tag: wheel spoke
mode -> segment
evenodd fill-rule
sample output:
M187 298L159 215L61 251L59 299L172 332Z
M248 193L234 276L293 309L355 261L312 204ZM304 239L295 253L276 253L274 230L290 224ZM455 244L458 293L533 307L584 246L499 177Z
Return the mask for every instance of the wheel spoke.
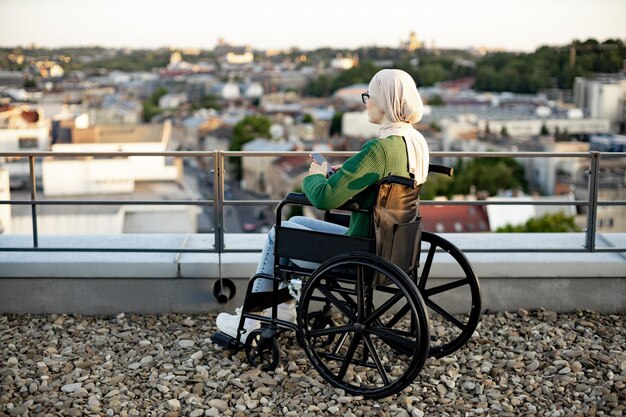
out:
M364 279L364 275L363 266L359 264L357 267L357 315L359 320L363 320L365 313L365 302Z
M367 347L367 349L370 353L378 371L382 378L385 385L389 385L390 381L386 371L383 366L379 356L371 339L370 335L364 333L363 338Z
M366 328L366 332L373 334L381 338L386 344L395 349L399 347L405 350L408 349L411 353L416 349L417 345L417 340L413 340L398 335L391 331L387 329L374 327Z
M436 250L436 246L432 243L430 243L430 246L426 261L418 284L418 288L421 292L424 290L430 271Z
M349 366L355 353L361 338L360 334L355 334L351 342L341 367L337 376L338 379L343 380Z
M455 281L438 286L427 289L425 289L423 293L424 297L429 297L440 293L458 288L465 285L469 283L468 278Z
M370 314L363 322L365 326L369 325L371 322L377 319L386 312L396 303L403 297L403 292L399 291L379 307Z
M385 326L390 328L394 326L397 322L401 320L408 311L410 311L410 307L408 303L407 303L390 319L388 323L385 324Z
M307 333L309 337L318 337L338 334L343 333L350 332L354 330L353 324L348 324L348 325L326 328L315 330L311 330Z
M352 311L351 311L331 293L332 290L321 284L318 288L333 304L351 320L354 322L357 322L357 318Z
M431 300L425 297L424 301L428 307L429 307L449 321L462 330L465 330L466 325L461 322L455 317L440 306Z

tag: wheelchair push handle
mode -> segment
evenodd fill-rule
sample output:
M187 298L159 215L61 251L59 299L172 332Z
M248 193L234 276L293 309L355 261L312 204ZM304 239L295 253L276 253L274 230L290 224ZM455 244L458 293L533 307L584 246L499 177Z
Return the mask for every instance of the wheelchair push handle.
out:
M443 165L429 164L429 168L428 172L431 173L438 173L446 175L450 177L452 177L454 173L454 169L451 167L445 166Z

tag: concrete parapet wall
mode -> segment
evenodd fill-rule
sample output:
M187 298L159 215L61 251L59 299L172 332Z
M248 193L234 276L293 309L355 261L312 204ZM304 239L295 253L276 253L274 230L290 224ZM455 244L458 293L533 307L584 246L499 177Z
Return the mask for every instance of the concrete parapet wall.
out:
M250 250L242 253L161 253L73 252L0 252L0 313L56 313L111 314L122 312L150 313L231 311L241 303L248 279L255 271L265 236L250 234L229 234L224 238L227 249ZM557 311L588 309L603 312L626 311L626 257L624 253L517 253L482 252L466 254L480 280L483 308L490 311L544 308ZM213 247L213 235L150 235L62 236L41 236L39 247L108 248L182 248L209 249ZM549 249L579 249L584 241L584 234L443 234L444 237L463 249L515 249L526 248ZM430 276L442 282L459 275L456 266L444 253L436 255ZM236 297L226 304L218 304L212 294L213 286L220 274L237 285ZM598 247L626 247L626 233L598 236ZM32 243L30 236L0 236L0 247L29 247Z

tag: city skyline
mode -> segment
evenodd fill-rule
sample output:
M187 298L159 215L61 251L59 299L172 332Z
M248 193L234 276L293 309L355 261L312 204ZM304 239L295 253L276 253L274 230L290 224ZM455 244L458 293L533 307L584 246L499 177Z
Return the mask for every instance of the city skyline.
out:
M626 27L620 19L626 15L626 3L618 0L598 0L590 10L590 3L582 0L556 0L547 4L537 0L501 2L493 0L478 0L469 4L448 0L434 3L398 1L392 9L371 1L332 3L326 0L316 3L315 8L297 7L284 0L260 3L242 0L236 0L216 6L192 0L180 0L174 9L165 1L136 1L126 4L121 0L100 3L59 0L47 2L35 0L3 0L0 4L0 47L36 45L45 47L91 46L141 48L149 49L163 47L212 49L220 38L233 45L250 45L259 49L287 49L293 47L309 50L325 47L354 49L369 46L396 47L413 32L429 47L434 41L438 48L458 48L481 47L529 52L542 45L564 45L574 40L620 38L626 40Z

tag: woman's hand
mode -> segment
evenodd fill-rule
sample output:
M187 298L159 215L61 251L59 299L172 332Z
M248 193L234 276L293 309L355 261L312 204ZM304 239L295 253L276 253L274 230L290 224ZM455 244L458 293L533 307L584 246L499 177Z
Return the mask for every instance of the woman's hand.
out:
M328 163L324 161L322 165L320 165L315 162L311 162L311 164L309 170L309 175L320 174L324 175L326 177L328 170Z
M331 166L331 169L335 172L337 172L340 168L341 170L342 165L341 164L339 165L335 165Z

